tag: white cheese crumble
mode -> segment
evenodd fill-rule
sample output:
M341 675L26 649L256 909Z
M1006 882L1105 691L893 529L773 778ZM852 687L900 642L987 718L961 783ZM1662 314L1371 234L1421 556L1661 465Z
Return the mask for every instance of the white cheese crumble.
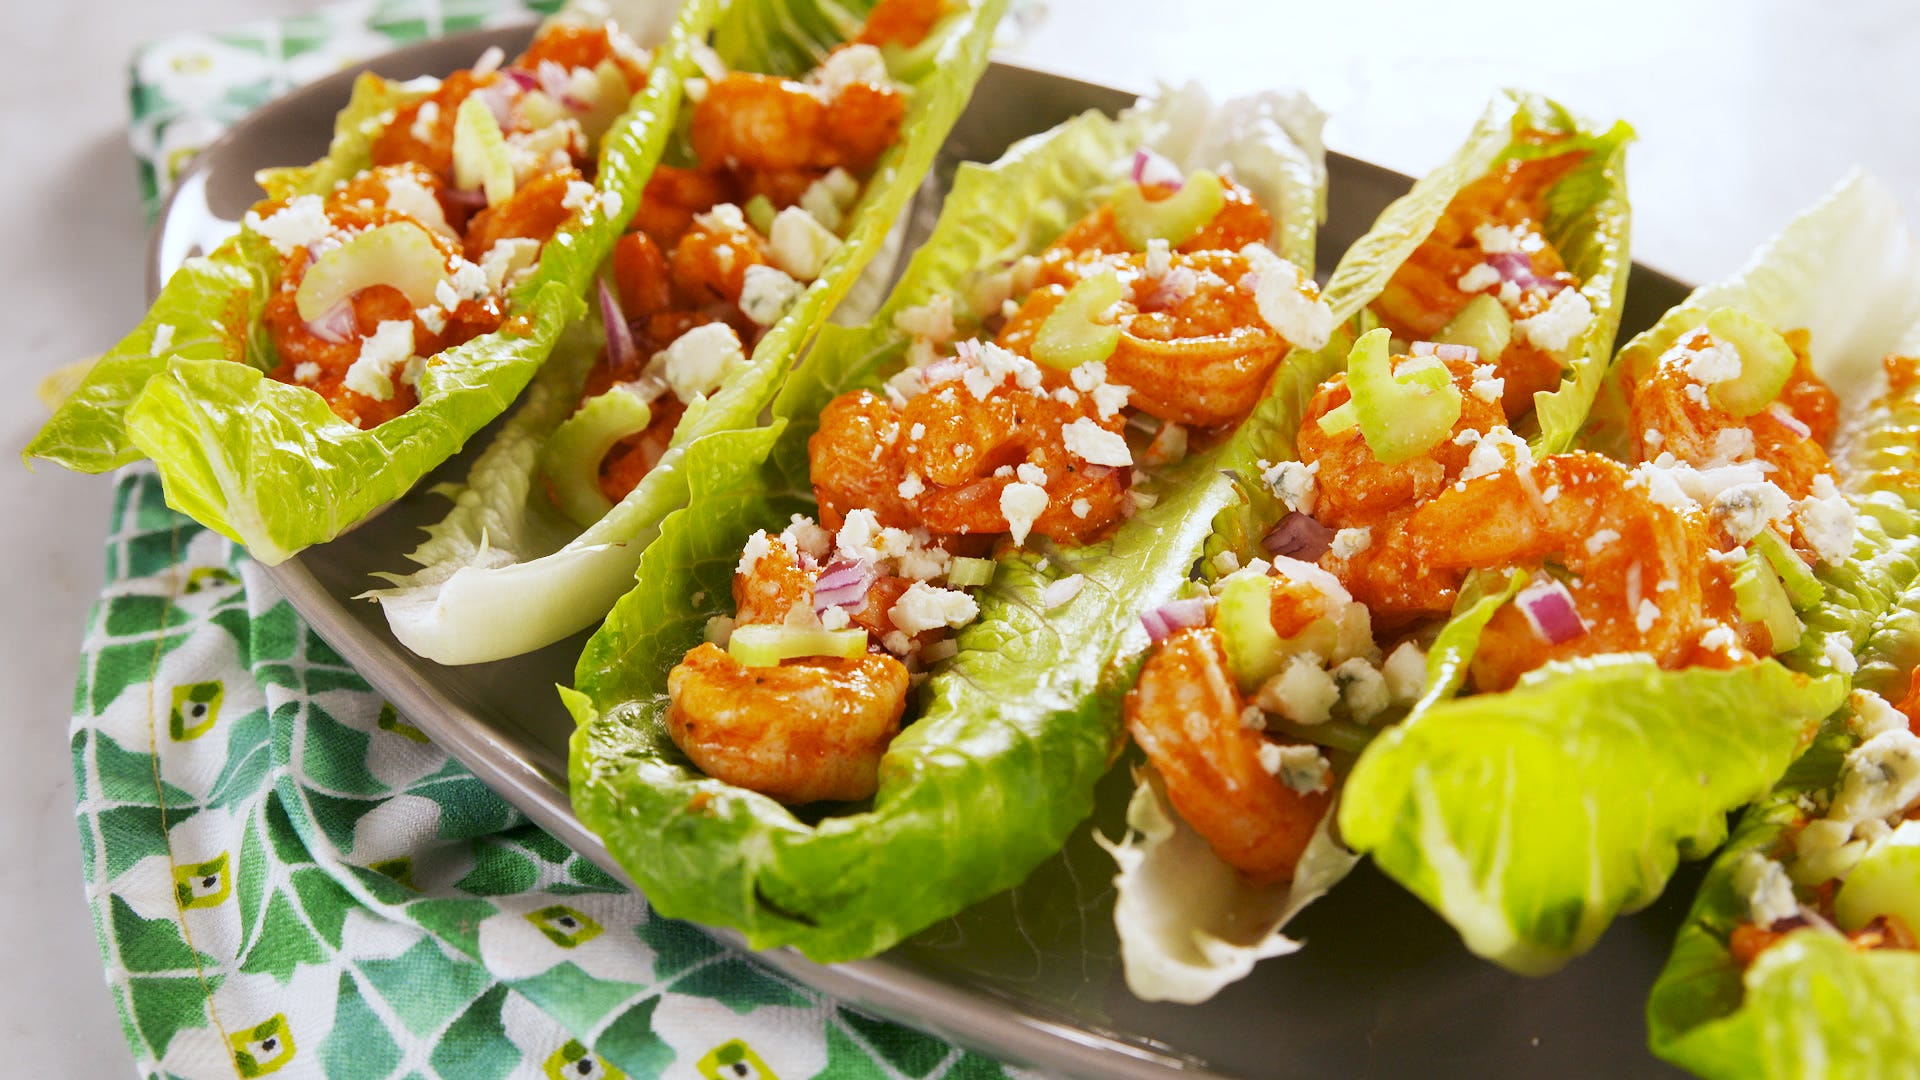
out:
M1134 461L1123 435L1103 428L1091 418L1081 417L1061 428L1064 445L1069 452L1092 464L1119 467L1130 466Z
M1331 309L1313 288L1311 281L1291 262L1281 258L1263 244L1248 244L1242 251L1258 280L1254 290L1257 308L1263 320L1291 346L1316 351L1330 340L1334 321Z
M422 102L409 129L412 136L417 140L423 142L431 142L435 134L434 130L440 118L440 107L436 101L427 100Z
M1331 765L1318 748L1310 745L1284 745L1265 742L1258 751L1261 765L1292 790L1304 794L1325 792L1330 786Z
M1364 527L1358 528L1344 528L1337 531L1331 542L1331 553L1338 559L1350 559L1369 548L1372 542L1371 529Z
M941 627L960 628L978 616L978 604L967 592L914 582L888 612L889 620L903 632L910 635Z
M1010 535L1016 545L1023 544L1034 523L1047 507L1049 499L1044 488L1028 482L1014 482L1003 489L999 502L999 508L1008 521Z
M442 301L442 305L452 311L462 301L482 298L489 294L487 275L481 267L463 258L456 258L449 279L441 284L449 285L456 302L449 304ZM436 300L441 298L436 286Z
M533 267L538 257L541 246L540 241L529 238L505 238L496 242L483 256L480 267L486 278L489 292L502 293L520 273Z
M1393 696L1383 673L1364 659L1355 656L1340 663L1333 671L1333 675L1341 690L1342 699L1353 719L1364 722L1385 711L1392 704Z
M1739 378L1743 370L1741 358L1733 347L1715 342L1711 342L1704 347L1692 351L1685 363L1684 370L1692 380L1704 386L1709 386ZM1681 351L1685 352L1686 346L1680 346Z
M1799 905L1793 894L1792 882L1781 864L1756 851L1749 851L1736 863L1733 884L1737 894L1746 899L1752 921L1757 925L1767 927L1780 920L1791 918L1799 912Z
M1521 250L1521 242L1525 234L1522 230L1511 227L1487 224L1474 227L1473 236L1482 252L1490 255L1517 252Z
M1085 497L1074 499L1070 506L1070 511L1076 518L1084 520L1090 512L1091 504Z
M1772 522L1786 517L1791 509L1791 502L1780 488L1770 482L1731 485L1714 496L1709 506L1709 516L1735 544L1744 544L1751 540Z
M1907 716L1879 695L1867 690L1855 690L1850 693L1851 710L1848 719L1849 728L1855 736L1864 742L1887 732L1909 728L1909 721Z
M1845 756L1840 785L1833 802L1829 817L1854 821L1884 818L1904 810L1920 798L1920 738L1904 727L1879 731Z
M1317 475L1320 463L1305 464L1297 461L1285 461L1271 465L1263 461L1258 463L1263 484L1291 510L1311 515L1317 503Z
M1576 289L1568 288L1556 293L1546 309L1538 314L1515 323L1515 329L1527 340L1540 349L1555 353L1562 352L1592 324L1593 314L1589 301Z
M1471 268L1457 280L1456 287L1463 293L1478 293L1501 283L1502 278L1498 270L1490 264L1482 262Z
M294 372L295 381L304 384L309 384L317 381L321 373L320 365L316 362L308 361L296 365Z
M1698 643L1701 648L1711 651L1731 650L1738 646L1738 636L1731 628L1724 624L1716 624L1702 635Z
M1595 555L1620 538L1620 534L1616 529L1604 528L1593 532L1584 542L1585 550L1591 555Z
M1478 438L1469 454L1468 464L1459 477L1462 482L1502 471L1510 467L1521 473L1530 473L1533 462L1529 445L1504 426L1494 428Z
M956 334L951 296L939 293L924 304L904 308L894 316L893 325L903 333L940 344L952 341Z
M1857 513L1852 505L1840 494L1831 477L1823 474L1815 478L1810 495L1794 504L1793 519L1802 538L1825 563L1837 566L1845 561L1853 546L1857 524Z
M807 282L817 279L828 262L842 246L842 241L803 208L791 206L780 211L773 220L769 235L769 251L775 266L797 280Z
M1050 583L1043 589L1042 598L1044 609L1051 610L1057 608L1069 602L1080 592L1085 583L1084 575L1075 574Z
M1382 667L1382 673L1393 700L1398 703L1409 704L1418 699L1424 689L1426 677L1426 656L1416 643L1409 641L1401 644L1387 657Z
M869 44L852 44L836 49L810 75L810 83L822 100L832 101L847 87L857 82L883 87L889 85L889 76L882 53L877 47Z
M675 396L687 404L718 389L730 369L745 362L745 353L741 342L734 330L724 323L714 322L695 327L674 340L661 354L662 373Z
M561 204L564 209L576 212L587 205L594 195L595 190L592 184L578 180L568 182Z
M417 309L414 314L415 318L429 334L439 334L444 330L448 316L446 311L436 303Z
M1828 637L1823 645L1823 657L1836 672L1845 675L1853 675L1859 666L1856 657L1837 638Z
M854 201L859 189L858 181L844 168L836 166L823 177L810 185L801 195L798 205L829 230L839 230L844 220L845 208Z
M1279 715L1297 724L1310 726L1324 723L1331 719L1331 709L1340 699L1339 687L1333 676L1326 671L1319 656L1310 652L1293 656L1280 673L1267 680L1259 689L1257 699L1262 708Z
M431 191L411 174L402 173L386 176L383 183L387 193L386 204L388 208L407 215L442 236L458 240L458 235L447 222L443 209Z
M268 241L281 256L290 256L297 250L325 239L334 233L334 224L325 216L322 199L315 195L302 195L289 200L285 207L264 218L253 211L246 213L244 225Z
M347 389L377 401L391 400L394 391L393 375L396 368L413 354L413 322L409 319L384 321L379 323L374 333L364 341L358 356L350 366L343 381Z
M1015 467L1014 474L1022 482L1040 486L1044 486L1047 481L1047 475L1044 469L1038 465L1030 462L1022 462Z
M790 525L780 534L783 541L818 561L824 561L831 550L834 535L810 518L795 513L790 519Z
M900 498L907 500L913 500L925 491L925 483L917 472L910 470L897 487L897 493Z
M755 265L746 269L739 305L741 310L754 324L770 327L799 297L806 287L781 270L769 266Z
M1635 627L1642 635L1650 631L1659 618L1660 611L1657 605L1650 599L1642 599L1637 606L1635 613Z
M771 551L771 541L764 529L754 532L743 548L742 555L736 567L736 573L740 575L750 575L760 560Z
M1170 245L1166 239L1156 237L1148 240L1145 264L1145 275L1151 279L1158 279L1166 275L1171 266L1171 256Z
M1744 427L1729 427L1721 430L1715 434L1712 456L1712 464L1719 465L1735 463L1754 456L1755 443L1752 431Z
M1473 372L1473 381L1469 389L1480 401L1491 403L1499 401L1504 394L1505 380L1497 375L1498 369L1495 364L1485 364L1476 367Z

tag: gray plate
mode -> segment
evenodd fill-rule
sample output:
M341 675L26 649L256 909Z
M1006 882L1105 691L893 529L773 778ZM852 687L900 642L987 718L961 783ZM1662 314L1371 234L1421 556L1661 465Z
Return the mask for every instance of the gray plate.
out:
M1021 885L869 961L821 967L786 949L762 954L763 961L811 986L867 1009L1010 1060L1084 1077L1433 1075L1598 1077L1677 1076L1644 1050L1643 1002L1699 880L1685 869L1654 908L1618 923L1594 951L1552 978L1524 980L1470 956L1447 925L1366 865L1293 924L1311 946L1293 957L1271 960L1203 1007L1147 1004L1130 997L1120 980L1110 921L1110 860L1090 845L1085 827L1062 854ZM625 875L570 810L566 782L567 739L572 725L551 687L568 681L584 636L514 660L456 669L418 659L396 643L376 605L350 599L371 585L370 571L402 569L420 528L442 516L445 500L416 492L350 534L274 568L271 577L316 630L421 729L535 821L616 875ZM347 100L352 72L322 80L256 112L198 158L179 184L153 242L151 271L156 284L184 258L216 245L259 194L251 177L261 167L308 162L324 153L333 115ZM1133 94L998 62L988 70L915 207L908 250L925 234L955 163L997 157L1011 142L1089 108L1115 110ZM1411 182L1405 177L1338 154L1330 156L1330 208L1320 247L1328 264ZM525 27L477 32L401 50L367 66L391 78L438 74L466 65L489 43L515 52L528 38ZM1685 293L1672 278L1635 269L1622 336L1644 327ZM1127 781L1110 775L1102 825L1111 833ZM472 449L446 464L427 483L464 476Z

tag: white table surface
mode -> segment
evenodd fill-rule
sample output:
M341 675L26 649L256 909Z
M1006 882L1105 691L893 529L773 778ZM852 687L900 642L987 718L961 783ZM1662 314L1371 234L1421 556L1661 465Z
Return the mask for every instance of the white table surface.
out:
M1631 160L1638 258L1696 281L1734 269L1753 246L1857 163L1888 179L1913 210L1920 169L1920 24L1898 0L1829 4L1625 0L1606 6L1545 3L1280 3L1273 0L1054 0L1019 36L1014 53L1066 73L1129 85L1196 78L1225 93L1280 85L1305 88L1331 112L1330 146L1412 173L1430 167L1460 138L1494 88L1516 84L1556 95L1589 114L1627 116L1642 136ZM67 745L67 719L82 619L99 585L109 482L43 466L33 475L0 458L0 611L0 681L12 703L0 766L0 927L0 1047L7 1076L112 1077L132 1072L99 962L81 884ZM14 48L0 75L0 234L7 242L5 375L16 388L0 404L0 443L10 452L25 444L44 416L29 388L52 366L106 349L142 310L145 235L127 143L124 63L137 43L167 33L313 8L295 0L171 0L163 4L82 0L0 0ZM1605 24L1566 20L1606 9Z

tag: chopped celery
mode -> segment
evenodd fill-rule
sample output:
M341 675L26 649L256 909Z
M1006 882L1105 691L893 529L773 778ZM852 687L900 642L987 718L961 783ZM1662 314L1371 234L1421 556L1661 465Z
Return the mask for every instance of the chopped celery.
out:
M650 405L631 392L618 386L590 399L554 431L541 450L540 466L550 483L554 500L567 517L583 528L593 525L612 509L612 504L599 485L599 468L608 451L621 440L644 431L652 421Z
M896 42L888 42L879 46L889 78L899 82L910 83L917 82L930 72L941 48L945 45L955 24L963 18L964 14L957 12L938 21L916 45L904 46Z
M996 565L991 559L964 557L958 557L951 560L947 578L948 585L957 588L969 588L990 584L995 574Z
M601 61L593 71L595 81L587 111L578 117L583 133L591 140L597 142L626 108L632 96L632 90L618 64L610 58Z
M1733 307L1714 310L1704 323L1716 342L1734 349L1739 355L1742 369L1740 376L1711 385L1709 392L1723 409L1739 417L1751 416L1763 410L1778 397L1795 367L1796 357L1780 333L1757 318Z
M529 130L537 130L570 118L571 114L561 103L540 90L532 90L521 95L516 101L519 117Z
M1503 352L1511 341L1512 319L1498 299L1488 294L1480 294L1473 297L1440 332L1436 339L1437 343L1466 345L1476 348L1481 363L1493 363Z
M1824 595L1824 587L1808 566L1782 537L1771 528L1763 528L1753 542L1755 547L1766 559L1780 579L1794 608L1798 610L1806 610L1819 602Z
M1843 930L1856 931L1878 917L1897 917L1908 926L1920 926L1920 822L1904 822L1892 834L1871 847L1849 874L1834 899L1835 918Z
M1384 327L1370 331L1357 341L1348 357L1348 380L1356 419L1364 438L1376 458L1383 464L1396 464L1432 448L1447 438L1461 413L1462 397L1444 363L1429 357L1417 357L1404 361L1396 373L1390 355L1390 332Z
M307 270L295 294L296 311L302 320L315 320L362 289L376 285L389 285L399 290L415 308L434 304L437 287L449 278L445 256L424 227L409 222L392 222L352 235L341 244L322 253Z
M750 225L763 236L770 236L777 211L768 197L763 194L755 194L744 204L743 211Z
M510 198L515 190L515 176L507 146L497 121L480 94L470 94L459 106L455 119L452 152L456 187L463 190L483 189L489 206L497 206Z
M1273 628L1271 618L1271 579L1263 573L1243 569L1225 579L1217 601L1215 622L1220 632L1230 667L1242 692L1250 694L1268 679L1280 672L1287 657L1284 642Z
M856 659L867 652L867 632L857 628L837 630L801 628L778 624L750 624L735 627L726 647L732 657L747 667L772 667L787 659L810 657L829 657Z
M1330 410L1319 419L1318 424L1322 431L1330 435L1336 435L1352 429L1359 423L1356 409L1351 399L1350 400Z
M1787 591L1765 557L1757 552L1750 552L1737 568L1733 583L1737 611L1742 620L1763 625L1768 629L1775 654L1797 647L1802 634L1802 625L1794 610Z
M1160 239L1175 247L1190 238L1209 222L1225 204L1225 188L1219 177L1211 171L1197 170L1189 175L1180 189L1165 199L1149 201L1137 183L1122 183L1113 199L1113 219L1117 230L1133 251L1145 251L1149 240Z
M1043 322L1030 348L1034 360L1058 369L1070 369L1091 361L1104 361L1117 347L1120 331L1117 325L1100 321L1100 317L1124 296L1124 287L1113 270L1102 270L1083 279L1072 288Z

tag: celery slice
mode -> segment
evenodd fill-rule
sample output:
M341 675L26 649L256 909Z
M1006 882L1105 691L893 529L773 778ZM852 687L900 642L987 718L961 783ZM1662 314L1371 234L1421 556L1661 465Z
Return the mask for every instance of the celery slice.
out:
M1920 926L1920 822L1903 822L1893 834L1871 847L1849 874L1834 899L1836 920L1842 929L1852 932L1881 916L1897 917L1908 926Z
M1467 345L1476 349L1481 363L1493 363L1504 352L1511 340L1512 320L1503 305L1493 295L1481 294L1473 297L1435 337L1437 343Z
M763 236L770 236L777 211L770 199L763 194L756 194L747 200L742 209L750 225Z
M1775 654L1785 652L1797 646L1802 634L1802 624L1794 610L1787 590L1765 556L1757 552L1750 552L1736 570L1733 585L1737 611L1742 620L1767 626L1772 639L1772 647Z
M1252 693L1264 682L1280 672L1287 657L1283 641L1274 629L1271 620L1271 580L1266 574L1243 569L1225 578L1216 606L1215 623L1220 632L1230 667L1243 693Z
M1461 414L1462 398L1445 365L1436 359L1419 357L1406 361L1395 373L1390 354L1390 332L1384 327L1367 332L1354 346L1348 357L1348 378L1355 415L1363 437L1377 459L1384 464L1396 464L1430 449L1446 439Z
M1780 333L1759 319L1733 307L1714 310L1707 318L1705 326L1716 342L1733 348L1739 355L1743 372L1737 377L1713 385L1708 389L1716 403L1734 416L1749 417L1764 409L1779 396L1795 367L1796 357Z
M958 557L951 561L947 576L948 585L955 588L966 588L990 585L995 573L996 565L991 559L964 557Z
M491 110L478 94L469 94L461 103L456 114L452 151L456 187L465 190L483 189L489 206L498 206L515 194L515 176L503 134Z
M617 386L590 399L556 429L541 449L540 468L550 482L553 499L565 515L583 528L594 525L611 510L613 505L599 486L599 468L608 451L621 440L644 431L651 423L652 413L648 403L626 389Z
M1158 239L1176 246L1190 238L1209 222L1225 204L1225 188L1220 178L1209 170L1198 170L1188 175L1180 190L1165 199L1149 202L1139 184L1123 182L1113 199L1113 218L1117 230L1132 250L1145 251L1149 240Z
M1101 270L1077 282L1042 324L1034 339L1031 350L1036 361L1058 369L1070 369L1091 361L1105 361L1117 348L1120 330L1116 324L1100 322L1100 317L1124 297L1124 288L1113 270Z
M729 638L728 653L747 667L772 667L787 659L811 657L832 657L855 660L867 652L867 632L857 628L834 630L795 627L777 624L750 624L736 627Z
M307 270L295 294L296 310L302 320L313 321L364 288L388 284L402 292L416 308L434 304L437 287L449 278L444 254L424 227L410 222L391 222L356 234L320 255Z
M1824 587L1808 566L1782 537L1771 528L1764 528L1753 541L1754 546L1765 558L1782 583L1794 609L1805 610L1817 604L1824 596Z

